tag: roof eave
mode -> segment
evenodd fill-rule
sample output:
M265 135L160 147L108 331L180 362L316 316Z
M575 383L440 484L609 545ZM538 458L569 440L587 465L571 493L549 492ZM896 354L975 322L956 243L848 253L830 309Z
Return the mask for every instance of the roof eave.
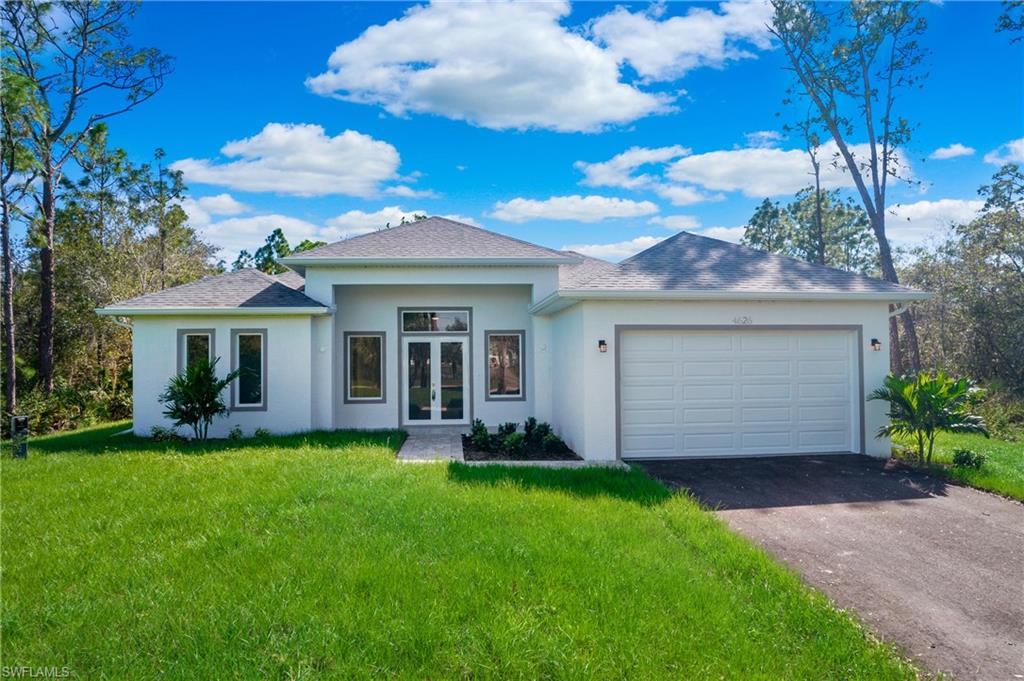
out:
M755 291L720 289L710 290L689 289L677 290L616 290L594 289L562 289L549 295L529 308L531 314L551 314L584 300L772 300L813 301L874 301L891 303L924 300L934 297L933 293L919 291L857 292L833 291Z
M98 308L94 311L100 316L122 316L126 317L145 316L318 316L330 314L332 309L324 306L282 307L241 307L227 308L205 307L123 307L112 306L103 308Z

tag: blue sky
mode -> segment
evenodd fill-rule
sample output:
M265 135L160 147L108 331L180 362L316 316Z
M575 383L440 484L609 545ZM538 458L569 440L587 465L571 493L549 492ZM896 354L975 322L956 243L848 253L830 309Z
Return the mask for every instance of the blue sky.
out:
M294 242L309 237L331 240L372 229L412 211L464 217L490 229L557 248L572 246L615 260L684 228L732 240L765 194L784 200L809 179L800 141L779 135L782 123L800 114L781 103L789 79L781 55L763 32L764 9L741 3L459 5L452 3L434 6L384 3L187 3L143 3L132 27L132 43L157 47L176 58L176 69L155 99L110 123L112 141L141 163L159 145L183 172L193 198L186 207L196 224L229 261L240 248L255 248L276 225ZM948 221L969 218L978 207L976 191L1006 159L1024 160L1024 44L994 31L999 3L945 3L926 6L929 77L921 90L903 96L902 113L920 126L904 155L919 186L895 186L889 235L897 244L915 244L939 235ZM848 182L832 172L836 186Z

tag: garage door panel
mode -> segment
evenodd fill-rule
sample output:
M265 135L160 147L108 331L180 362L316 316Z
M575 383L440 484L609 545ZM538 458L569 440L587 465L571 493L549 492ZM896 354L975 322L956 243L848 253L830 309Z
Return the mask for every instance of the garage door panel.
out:
M853 424L856 413L851 400L856 391L852 336L850 332L780 331L739 330L735 332L656 331L626 332L620 339L620 421L622 432L621 450L623 458L846 452L854 449Z

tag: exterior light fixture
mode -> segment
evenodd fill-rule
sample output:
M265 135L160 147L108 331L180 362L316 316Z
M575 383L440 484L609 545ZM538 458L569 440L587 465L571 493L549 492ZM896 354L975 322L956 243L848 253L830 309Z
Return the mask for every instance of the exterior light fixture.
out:
M882 346L880 340L876 338L872 338L870 344L873 351L880 351Z
M598 349L600 353L606 353L608 348L607 341L602 339L598 341Z

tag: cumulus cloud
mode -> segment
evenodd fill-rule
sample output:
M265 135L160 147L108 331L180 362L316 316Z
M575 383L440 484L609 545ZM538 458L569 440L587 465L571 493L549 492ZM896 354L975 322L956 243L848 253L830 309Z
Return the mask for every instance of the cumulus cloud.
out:
M745 229L743 226L735 227L714 226L698 231L700 235L734 243L739 243L744 233Z
M1008 142L987 153L984 157L984 162L999 166L1009 163L1024 163L1024 138L1019 138Z
M366 212L359 210L351 210L327 220L323 240L335 240L372 232L383 228L389 225L394 226L401 224L403 220L407 222L414 220L414 216L418 214L427 214L422 210L403 210L397 206L389 206L373 212Z
M752 198L793 194L814 182L808 155L803 149L751 148L715 151L683 157L670 164L665 173L670 179L700 186L707 190L728 191L739 191ZM820 147L822 186L827 189L853 187L853 181L842 160L837 166L831 163L837 152L835 143L830 141ZM867 144L849 145L855 159L865 159L868 154ZM903 159L900 163L901 176L908 179L913 177L913 168Z
M673 159L692 153L690 149L677 145L663 147L649 148L634 146L606 161L600 162L577 161L573 166L584 174L581 184L589 186L604 186L634 189L650 186L657 180L648 174L635 175L634 172L642 166L653 164L662 164Z
M199 227L209 224L214 216L228 216L241 214L250 210L247 205L235 199L226 193L196 198L188 197L181 201L180 205L188 216L190 224L194 227Z
M953 143L953 144L935 149L928 158L935 160L944 160L964 156L969 156L974 154L976 150L974 148L966 146L960 143Z
M653 202L592 195L587 196L573 195L551 197L544 200L517 198L496 203L490 216L505 221L518 223L536 219L559 220L570 220L587 223L591 223L610 218L638 217L658 213L658 208Z
M380 106L396 116L417 113L435 114L493 129L540 128L566 132L598 130L610 124L619 124L671 109L669 96L645 92L621 80L619 57L559 23L571 11L567 2L532 3L499 1L495 2L443 2L410 8L401 18L367 29L356 39L338 46L328 60L328 70L305 81L311 92L347 101Z
M952 225L968 222L975 218L984 205L984 201L971 199L941 199L934 201L919 201L914 203L892 206L886 219L886 232L891 241L902 244L918 244L932 237L943 237Z
M744 134L749 148L772 148L777 146L783 139L783 134L777 131L763 130Z
M700 226L700 221L696 216L688 215L670 215L668 216L657 216L650 219L649 223L663 227L670 230L694 230Z
M667 237L640 236L630 240L611 243L571 244L562 246L562 250L569 250L593 257L616 261L629 257L659 243Z
M729 62L756 57L752 49L771 49L771 42L767 27L773 11L769 2L730 2L722 2L717 11L704 8L692 8L683 15L662 19L665 7L659 4L653 5L653 10L632 12L621 6L593 21L589 27L595 39L617 58L630 64L642 78L652 81L673 80L700 66L720 68Z
M187 182L223 186L242 191L266 191L303 196L344 195L366 197L378 194L381 184L397 177L401 157L394 146L353 130L347 130L333 137L327 135L320 125L271 123L255 136L229 142L220 149L222 156L236 160L186 158L172 164L172 169L182 171Z

